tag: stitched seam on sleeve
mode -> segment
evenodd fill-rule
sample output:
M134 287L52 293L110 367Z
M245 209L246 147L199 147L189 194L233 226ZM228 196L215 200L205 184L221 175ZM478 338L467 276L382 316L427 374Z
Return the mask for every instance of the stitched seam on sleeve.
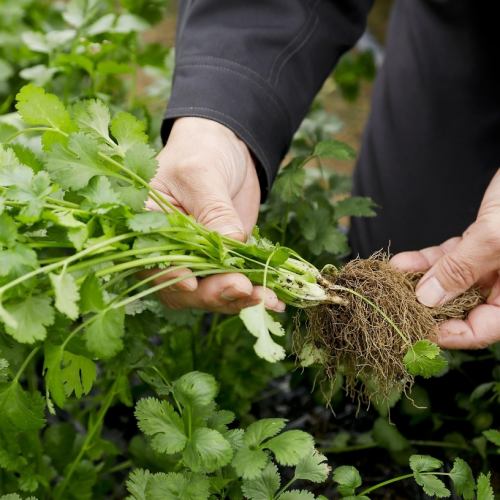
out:
M235 69L224 66L219 66L197 63L188 63L184 62L177 65L177 70L186 67L195 67L206 68L221 72L233 73L251 82L260 88L265 94L278 108L283 114L286 119L286 121L290 131L291 129L291 119L287 109L277 98L272 87L264 85L264 84L244 73L235 70Z
M319 2L319 0L311 0L309 8L309 12L306 19L296 34L283 50L276 58L269 73L269 82L273 85L278 81L281 70L283 66L296 51L303 46L303 42L302 37L307 40L312 34L309 28ZM279 63L279 66L277 70L276 69Z

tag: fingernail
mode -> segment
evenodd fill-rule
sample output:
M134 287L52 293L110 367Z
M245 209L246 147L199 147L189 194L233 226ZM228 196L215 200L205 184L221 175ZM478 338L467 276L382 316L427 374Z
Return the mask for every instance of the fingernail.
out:
M446 292L436 277L432 277L427 279L423 284L417 287L416 294L417 298L421 304L430 307L435 307L441 304L445 301L446 296Z
M194 291L197 287L197 283L190 279L188 279L178 283L176 286L179 290L186 291Z
M249 296L250 294L245 290L237 289L239 288L232 286L230 286L226 288L221 292L220 296L223 300L232 301L233 301Z

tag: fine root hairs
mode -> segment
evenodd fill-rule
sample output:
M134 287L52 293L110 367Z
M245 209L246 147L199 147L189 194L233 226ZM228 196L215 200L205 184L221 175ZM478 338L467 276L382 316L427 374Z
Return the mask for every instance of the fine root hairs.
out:
M322 283L336 299L335 303L322 304L305 310L306 317L305 326L297 327L294 337L294 349L300 355L306 346L318 353L316 361L323 366L326 378L334 379L341 374L345 377L346 392L353 398L365 403L375 399L380 402L387 401L395 391L407 392L413 384L413 376L408 373L402 360L410 347L420 340L427 339L435 341L438 324L446 319L466 317L469 311L485 300L478 289L472 289L443 306L431 309L419 303L415 295L415 287L422 274L404 274L391 267L386 253L378 252L368 259L354 259L338 270L324 269Z

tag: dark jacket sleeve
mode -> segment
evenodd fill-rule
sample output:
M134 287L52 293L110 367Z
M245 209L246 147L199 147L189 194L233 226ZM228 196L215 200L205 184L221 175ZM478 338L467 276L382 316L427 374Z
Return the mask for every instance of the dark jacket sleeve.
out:
M166 140L175 118L185 116L205 117L219 122L231 129L249 146L259 163L259 174L264 198L273 181L280 163L290 144L293 135L307 112L314 97L344 51L353 46L364 30L366 19L372 0L180 0L176 46L176 62L172 92L162 129L162 138Z

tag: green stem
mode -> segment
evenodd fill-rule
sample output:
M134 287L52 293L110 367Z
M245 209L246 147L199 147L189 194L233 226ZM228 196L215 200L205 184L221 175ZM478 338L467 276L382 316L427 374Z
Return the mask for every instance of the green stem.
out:
M279 500L280 496L296 481L295 477L294 477L284 485L279 491L276 495L276 499Z
M35 348L34 348L27 357L26 357L21 366L17 372L13 380L13 383L17 383L19 380L22 374L29 364L40 348L39 346Z
M116 379L103 402L95 420L92 423L89 428L85 439L76 458L71 464L55 496L55 499L64 498L63 494L71 479L76 469L90 445L96 434L100 428L104 418L112 403L116 392L116 384L118 383L118 379Z
M414 477L414 473L407 474L395 477L372 486L364 490L357 495L361 496L366 495L371 492L388 485L396 482ZM450 476L450 473L442 472L428 471L430 472L420 472L420 475L425 475L446 476Z

